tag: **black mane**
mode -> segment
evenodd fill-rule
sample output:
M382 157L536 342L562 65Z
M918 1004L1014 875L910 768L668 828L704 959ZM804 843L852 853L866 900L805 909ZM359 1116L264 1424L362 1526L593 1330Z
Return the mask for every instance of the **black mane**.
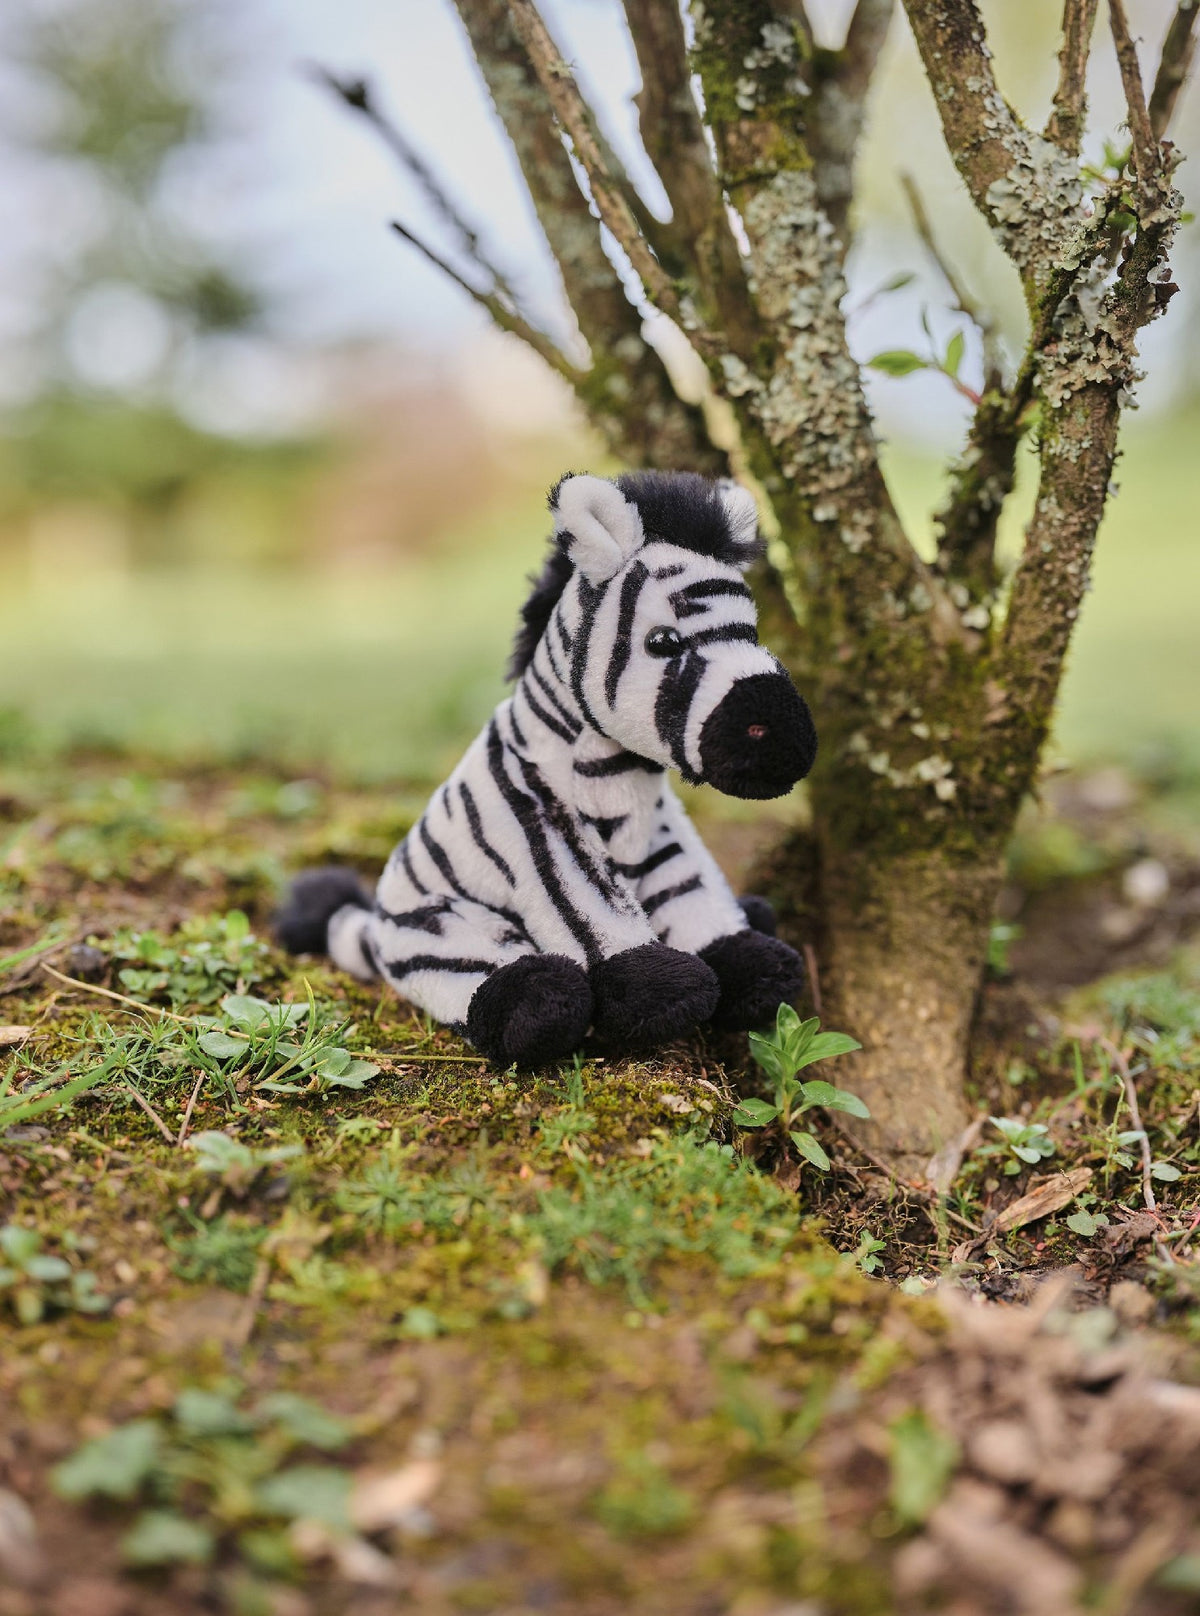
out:
M763 552L761 544L739 542L731 531L728 514L717 482L691 472L637 471L620 475L614 481L622 493L638 509L647 540L658 539L727 564L743 565Z
M686 472L636 471L620 475L613 481L628 501L637 507L647 540L662 540L720 562L742 566L764 552L761 541L739 542L732 533L718 484L698 474ZM521 619L505 673L510 682L519 679L529 665L556 606L573 574L573 564L555 542L521 610ZM552 510L563 478L550 493Z
M519 679L531 662L538 645L549 624L550 618L574 571L573 565L565 553L555 545L547 557L540 574L532 579L533 589L521 609L520 622L506 669L506 678L512 681Z

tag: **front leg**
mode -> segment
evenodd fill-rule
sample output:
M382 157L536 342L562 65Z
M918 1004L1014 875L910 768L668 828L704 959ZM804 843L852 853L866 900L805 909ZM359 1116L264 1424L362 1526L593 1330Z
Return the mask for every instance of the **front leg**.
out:
M670 947L660 941L626 870L610 858L599 830L552 793L530 761L521 759L522 784L531 795L521 823L530 846L539 850L534 873L540 880L541 894L531 887L545 935L537 938L540 945L561 947L587 965L594 1003L592 1027L598 1042L614 1052L652 1047L683 1035L710 1018L719 1002L720 988L714 971L692 952ZM562 935L564 924L572 936Z
M804 968L799 954L782 941L748 925L747 915L674 794L665 786L643 872L638 879L638 898L663 942L694 953L716 973L721 995L710 1019L721 1030L747 1030L771 1024L780 1003L795 1000L804 982Z

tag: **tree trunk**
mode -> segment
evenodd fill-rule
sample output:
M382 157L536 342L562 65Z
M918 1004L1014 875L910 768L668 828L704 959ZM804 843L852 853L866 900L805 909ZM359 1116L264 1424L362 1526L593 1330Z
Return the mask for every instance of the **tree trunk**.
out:
M779 906L782 932L796 945L813 944L818 958L821 1013L827 1027L852 1033L864 1047L835 1079L859 1095L871 1109L871 1121L853 1124L854 1135L910 1176L923 1177L931 1157L959 1136L968 1119L963 1090L969 1035L985 960L990 922L1003 868L1001 844L960 859L940 849L885 855L870 845L850 847L800 831L769 856L757 882Z

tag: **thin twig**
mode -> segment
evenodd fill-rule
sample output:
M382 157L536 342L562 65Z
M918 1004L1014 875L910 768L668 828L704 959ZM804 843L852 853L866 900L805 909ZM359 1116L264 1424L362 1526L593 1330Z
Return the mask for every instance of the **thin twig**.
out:
M474 286L432 247L401 222L393 220L390 226L396 234L418 250L425 258L482 306L500 328L518 337L537 353L551 368L573 386L579 383L584 374L569 360L548 335L530 322L496 291L486 291Z
M319 63L309 69L314 80L331 90L346 106L360 114L373 128L404 169L415 181L442 222L456 239L461 250L484 271L495 286L515 303L517 299L503 272L483 247L477 230L468 223L462 211L423 156L379 106L369 83L363 79L342 79Z
M1140 188L1148 192L1161 171L1161 155L1147 107L1137 52L1129 31L1123 0L1109 0L1110 25L1123 86L1133 147L1134 161Z
M1098 0L1063 0L1062 44L1059 54L1060 71L1051 116L1046 129L1047 136L1072 157L1079 154L1086 112L1086 76Z
M145 1003L101 986L67 976L43 961L40 968L61 982L80 991L105 997L141 1012L147 1012L188 1025L196 1025L196 1018L179 1014L161 1007Z
M1179 93L1189 71L1196 44L1195 29L1200 12L1200 0L1180 0L1165 38L1148 109L1154 136L1161 141L1169 125Z
M176 1145L182 1147L186 1140L194 1108L201 1089L208 1075L207 1071L201 1070L188 1101L182 1121Z
M131 1084L125 1083L122 1086L127 1094L134 1100L149 1117L167 1142L173 1146L177 1143L176 1138L167 1127L153 1107L149 1104Z
M914 176L906 171L901 171L899 178L911 211L917 233L927 252L949 287L958 310L975 324L983 341L985 352L985 363L989 376L994 372L998 373L998 364L993 349L994 321L967 290L938 244L929 214Z
M271 1265L269 1259L259 1257L245 1303L231 1333L231 1345L242 1350L249 1344L270 1275Z
M1144 1206L1159 1221L1160 1216L1153 1185L1152 1170L1153 1158L1148 1136L1142 1122L1135 1082L1126 1057L1116 1045L1106 1039L1101 1041L1101 1045L1109 1055L1122 1078L1126 1102L1134 1130L1138 1131L1141 1162ZM1157 1234L1153 1239L1156 1252L1162 1262L1173 1264L1175 1259L1168 1246Z

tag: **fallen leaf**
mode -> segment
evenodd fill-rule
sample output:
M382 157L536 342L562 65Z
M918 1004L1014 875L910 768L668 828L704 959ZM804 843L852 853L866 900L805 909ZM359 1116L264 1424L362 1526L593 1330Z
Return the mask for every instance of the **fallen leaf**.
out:
M988 1227L988 1234L1009 1232L1023 1227L1065 1207L1089 1182L1093 1175L1091 1168L1081 1167L1053 1177L1002 1209Z
M2 1025L0 1029L0 1047L14 1046L23 1043L33 1030L31 1026L13 1025Z
M437 1461L430 1459L417 1459L392 1472L356 1481L349 1503L350 1517L358 1531L373 1532L401 1525L431 1496L440 1481L442 1468Z

